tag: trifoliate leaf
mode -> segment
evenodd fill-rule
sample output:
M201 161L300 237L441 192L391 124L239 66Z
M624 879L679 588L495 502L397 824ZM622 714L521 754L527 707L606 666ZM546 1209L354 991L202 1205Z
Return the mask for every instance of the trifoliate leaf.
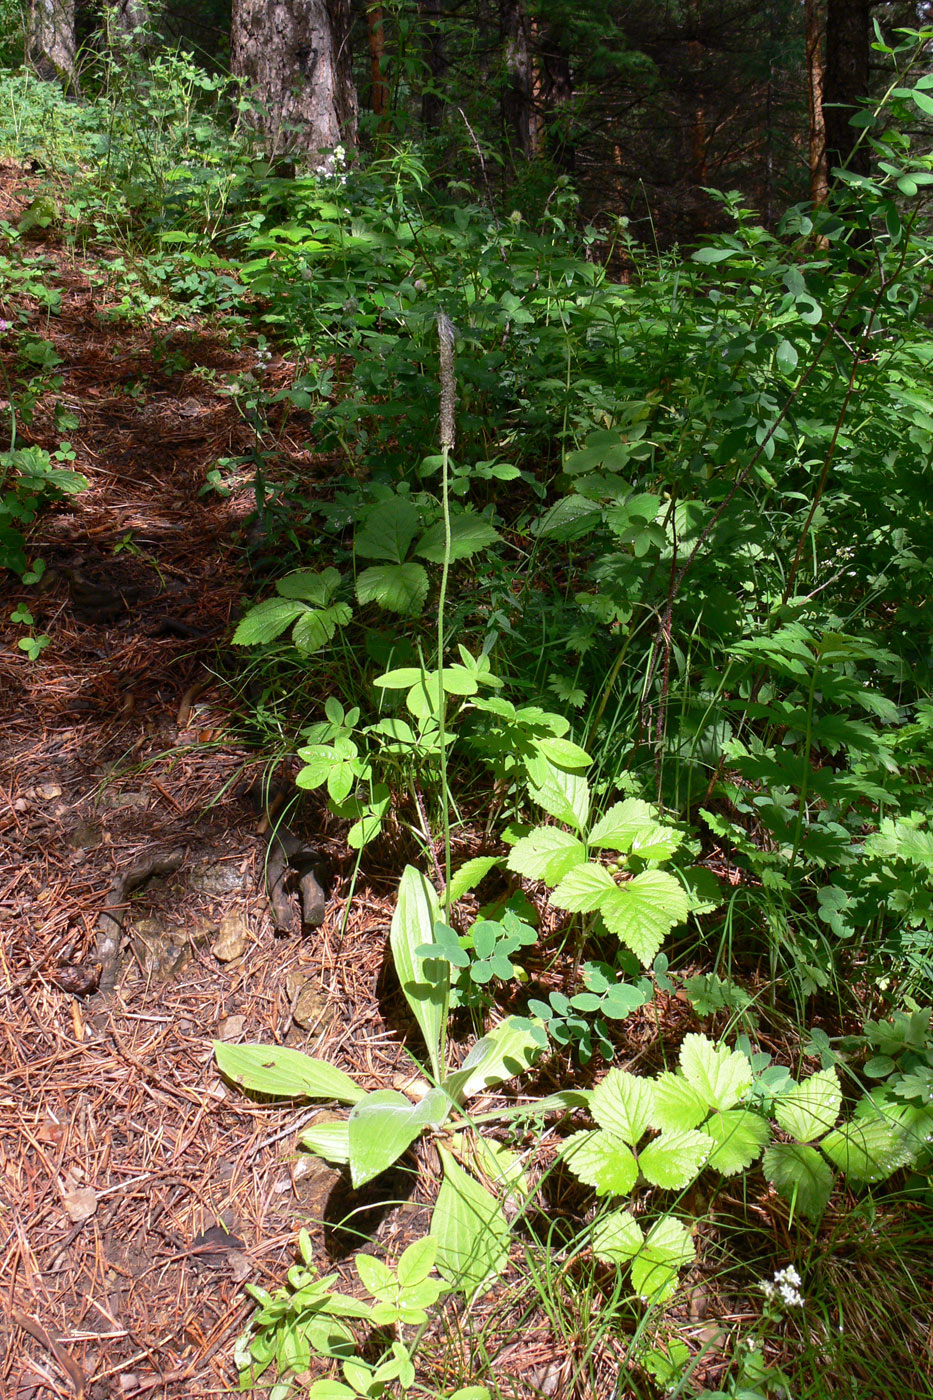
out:
M715 1114L703 1124L702 1131L708 1135L715 1144L709 1156L707 1165L725 1176L730 1176L749 1167L760 1155L769 1137L769 1128L766 1120L756 1113L742 1109L735 1109Z
M680 1054L681 1071L687 1080L705 1100L709 1107L722 1111L733 1107L752 1085L752 1069L747 1057L738 1051L730 1052L726 1046L713 1044L706 1036L688 1033L683 1042Z
M338 604L333 607L307 610L296 621L292 637L294 645L304 655L309 655L323 648L333 637L337 627L346 625L352 617L352 611L347 604Z
M500 863L500 857L475 857L468 860L452 874L450 886L447 892L451 904L455 903L467 892L474 889L490 871Z
M835 1068L831 1067L814 1074L779 1097L774 1104L775 1119L783 1130L801 1142L810 1142L820 1138L833 1127L838 1117L841 1105L841 1090Z
M357 555L361 557L387 560L400 564L405 560L412 540L420 524L419 512L412 502L404 497L396 496L380 503L370 510L365 523L355 534L354 545Z
M692 1129L682 1132L664 1133L647 1145L638 1155L638 1167L648 1182L664 1189L676 1190L681 1189L696 1179L705 1164L710 1152L710 1141L704 1133Z
M299 599L315 607L326 607L341 582L341 576L335 568L329 568L319 573L304 571L294 571L276 582L276 590L281 597L291 599Z
M647 1235L643 1248L632 1262L632 1284L640 1297L655 1304L665 1301L675 1290L680 1270L692 1263L695 1257L695 1251L687 1229L671 1216L663 1216Z
M592 1093L590 1103L592 1116L601 1127L634 1147L650 1125L655 1086L652 1080L612 1068Z
M428 589L428 578L423 566L413 563L375 565L366 569L358 576L356 589L358 599L361 604L373 602L387 610L409 616L418 616L422 612Z
M634 1155L621 1139L602 1131L581 1131L571 1136L560 1153L578 1179L593 1187L599 1195L611 1194L628 1195L637 1181L638 1169Z
M630 798L613 806L594 826L589 837L590 844L600 848L607 847L617 851L637 853L643 860L663 860L669 858L681 843L682 837L677 831L658 822L656 812L646 803L638 799Z
M704 1096L679 1073L664 1071L656 1077L652 1111L652 1126L665 1131L684 1131L697 1127L709 1113L709 1106Z
M306 610L301 602L278 597L266 600L251 608L242 619L236 629L232 639L234 644L247 646L261 644L274 640L298 617Z
M500 535L485 517L475 514L465 514L453 515L450 521L450 560L454 561L472 556L500 539ZM414 549L416 554L434 563L442 563L445 555L445 533L443 521L439 521L425 532Z
M614 889L598 907L606 925L639 959L645 967L650 965L671 928L688 917L689 905L683 888L674 877L664 871L650 870L641 873Z
M880 1117L872 1119L857 1119L828 1134L819 1145L828 1158L849 1178L855 1181L870 1183L884 1180L910 1160L910 1148L895 1127Z
M763 1159L764 1174L779 1193L797 1211L813 1222L818 1222L825 1211L832 1190L833 1174L825 1160L815 1148L800 1144L774 1144L765 1151Z
M558 908L573 912L589 912L601 908L607 897L616 891L615 883L605 867L590 862L573 867L551 893L551 903Z
M597 1258L609 1263L622 1264L634 1257L644 1244L644 1236L636 1219L627 1210L619 1210L596 1222L593 1231L593 1251Z
M510 870L531 880L542 880L552 886L557 885L576 866L582 864L585 859L585 847L577 837L556 827L536 827L530 834L516 842L509 855L507 865Z

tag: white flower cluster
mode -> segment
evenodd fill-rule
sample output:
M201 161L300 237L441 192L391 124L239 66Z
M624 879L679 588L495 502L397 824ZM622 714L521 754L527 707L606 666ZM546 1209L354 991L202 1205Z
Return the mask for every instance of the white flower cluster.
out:
M318 177L335 181L342 185L346 183L347 176L344 172L346 165L346 152L343 145L337 145L326 162L316 166L315 173Z
M785 1307L803 1307L804 1299L799 1290L801 1278L797 1270L792 1264L783 1269L776 1271L772 1281L766 1281L761 1284L762 1291L768 1300L779 1300Z

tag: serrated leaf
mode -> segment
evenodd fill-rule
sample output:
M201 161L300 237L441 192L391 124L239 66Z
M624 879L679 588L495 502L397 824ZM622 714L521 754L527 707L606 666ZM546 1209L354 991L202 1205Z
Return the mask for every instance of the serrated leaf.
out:
M632 1285L640 1297L655 1304L665 1301L675 1290L680 1271L691 1264L695 1257L695 1251L687 1229L671 1216L663 1216L648 1233L643 1248L632 1261Z
M278 1097L300 1097L317 1098L353 1104L365 1097L365 1092L347 1075L336 1067L286 1046L236 1045L214 1040L213 1046L216 1063L225 1076L246 1090Z
M420 524L419 512L412 502L405 497L395 496L371 509L363 527L357 530L354 540L355 551L360 557L389 560L397 564L402 564Z
M598 1195L629 1195L638 1178L638 1166L631 1150L621 1139L601 1130L585 1130L573 1134L565 1143L561 1155L577 1178L595 1189Z
M640 799L629 798L609 809L593 828L589 836L590 846L605 847L625 853L635 852L644 860L665 860L678 848L682 840L680 833L660 823L654 810Z
M333 637L337 627L346 625L352 618L352 610L346 604L340 604L330 608L306 610L296 621L292 637L294 645L304 655L309 655L325 646Z
M428 577L422 566L414 563L372 565L358 576L356 590L360 604L375 603L388 611L408 616L418 616L422 612L428 591Z
M648 870L615 887L599 907L606 927L626 945L646 967L651 964L665 938L674 925L685 920L689 912L689 904L682 886L673 876L664 871Z
M831 1067L814 1074L778 1098L774 1106L775 1119L783 1130L802 1143L819 1139L836 1124L841 1105L841 1090L835 1068Z
M423 874L411 866L406 866L399 884L397 902L391 925L390 942L395 970L404 993L414 1014L427 1046L434 1075L437 1080L443 1078L439 1055L448 1005L450 966L440 959L423 959L415 950L433 942L434 927L440 918L440 907L436 891Z
M814 1223L819 1221L824 1213L832 1191L833 1174L825 1160L814 1147L801 1144L774 1144L765 1151L762 1164L765 1176L780 1194L792 1207Z
M585 859L585 846L577 837L556 827L537 827L527 836L516 842L509 855L507 865L510 870L532 880L542 880L552 886L557 885L576 866L580 865Z
M820 1144L822 1151L847 1177L857 1182L873 1183L884 1180L910 1160L910 1149L897 1129L880 1117L855 1120L829 1133Z
M636 1219L626 1210L619 1210L597 1221L593 1228L592 1245L595 1256L603 1261L615 1264L624 1264L635 1256L644 1245L644 1235Z
M691 1183L699 1175L710 1153L711 1143L704 1133L693 1130L662 1133L638 1153L638 1167L649 1183L664 1189L679 1190Z
M510 1235L509 1227L498 1201L457 1163L449 1151L439 1144L438 1149L443 1164L444 1176L432 1217L430 1234L437 1242L437 1268L442 1275L470 1300L488 1279L501 1273L507 1264Z
M272 641L290 626L306 609L301 602L278 597L266 600L252 607L241 620L234 633L232 640L235 645L257 645Z
M697 1127L709 1113L709 1106L704 1096L679 1073L664 1070L656 1077L652 1109L652 1126L664 1131L683 1131Z
M703 1124L702 1130L714 1143L707 1165L725 1176L731 1176L749 1167L760 1155L770 1135L767 1121L759 1115L748 1110L735 1109L715 1114Z
M446 893L450 904L454 904L466 893L476 888L487 874L500 863L500 857L475 857L465 862L457 871L453 872L450 885Z
M474 555L500 539L500 535L485 517L475 514L465 513L452 516L450 522L451 537L449 558L452 562ZM439 521L428 529L420 539L415 549L417 555L435 563L443 563L445 551L445 534L443 521Z
M652 1080L616 1069L611 1069L592 1093L590 1103L592 1116L600 1126L635 1147L651 1123L655 1085Z
M608 897L616 891L615 882L606 868L591 862L576 866L563 878L551 894L550 901L556 907L573 913L590 912L602 907Z
M693 1086L709 1107L721 1111L732 1108L751 1087L753 1078L751 1066L746 1056L738 1051L730 1051L727 1046L713 1044L707 1037L697 1034L688 1034L682 1043L680 1055L680 1068L687 1082Z
M581 774L568 772L556 767L541 755L537 761L534 778L529 785L529 796L550 815L581 832L585 829L589 817L590 793L587 781Z
M316 607L326 607L341 582L341 576L335 568L328 568L321 572L294 571L276 582L276 590L281 597L289 599L298 599Z

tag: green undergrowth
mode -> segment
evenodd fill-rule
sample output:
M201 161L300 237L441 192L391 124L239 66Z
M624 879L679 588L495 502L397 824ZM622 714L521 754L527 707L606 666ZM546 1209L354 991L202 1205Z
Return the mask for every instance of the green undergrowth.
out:
M338 1065L275 1045L214 1047L219 1070L248 1094L342 1105L305 1128L299 1147L346 1169L354 1190L372 1190L390 1168L431 1160L431 1228L386 1258L367 1249L340 1278L304 1233L281 1287L251 1290L257 1307L236 1349L242 1390L326 1397L530 1395L500 1361L525 1330L546 1336L568 1359L562 1393L855 1397L933 1394L924 1350L933 1122L930 625L932 412L927 192L933 160L910 146L911 112L929 110L931 79L909 76L921 34L877 52L895 74L883 104L860 117L876 175L843 174L825 209L794 208L769 232L734 194L721 196L733 230L698 248L659 259L632 243L624 224L579 228L572 184L558 180L537 223L438 185L414 148L334 164L332 173L274 179L223 121L230 94L178 55L148 76L116 65L67 131L50 90L11 75L0 91L9 148L46 111L49 199L28 228L8 228L0 271L10 296L29 274L9 253L47 219L89 247L119 247L130 314L160 317L176 304L233 317L262 337L256 368L225 385L255 433L251 453L213 465L204 492L250 492L256 589L233 635L254 695L251 730L345 826L353 888L378 864L398 864L389 955L410 1015L409 1052L420 1060L413 1094L356 1083ZM33 516L66 483L60 469L19 457L5 453L6 566L26 573ZM283 421L328 468L313 488L280 446ZM272 343L294 367L285 388L264 380ZM21 357L51 375L37 340L21 334ZM605 271L621 250L634 271L624 284ZM159 139L137 140L143 113Z

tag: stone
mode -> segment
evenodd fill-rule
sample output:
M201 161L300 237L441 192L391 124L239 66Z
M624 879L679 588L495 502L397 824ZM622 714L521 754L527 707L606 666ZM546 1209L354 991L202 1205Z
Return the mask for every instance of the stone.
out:
M225 914L221 921L219 934L212 945L212 951L217 960L226 963L231 962L242 956L250 941L249 928L244 914L240 910Z

